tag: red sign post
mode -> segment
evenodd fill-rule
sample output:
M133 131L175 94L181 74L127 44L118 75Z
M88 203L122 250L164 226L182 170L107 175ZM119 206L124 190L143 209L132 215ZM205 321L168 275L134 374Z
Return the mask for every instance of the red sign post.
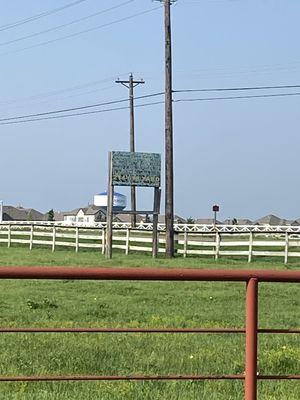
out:
M219 209L220 209L218 205L214 205L212 209L214 213L214 225L216 225L217 213L218 211L219 213Z

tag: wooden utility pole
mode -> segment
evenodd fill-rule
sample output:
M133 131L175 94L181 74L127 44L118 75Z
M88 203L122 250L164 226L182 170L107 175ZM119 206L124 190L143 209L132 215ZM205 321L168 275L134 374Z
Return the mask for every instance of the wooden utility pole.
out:
M135 134L134 111L134 88L140 84L145 84L144 80L134 80L131 73L128 80L116 80L115 82L121 84L129 89L130 116L130 151L135 153ZM131 188L131 210L136 212L136 189L133 185ZM136 227L136 214L132 214L131 219L131 223L132 227Z
M172 81L172 53L171 30L171 4L175 1L171 0L164 0L164 14L165 36L165 212L166 234L166 256L170 258L174 256L174 183L173 178L174 174L173 165L173 126Z

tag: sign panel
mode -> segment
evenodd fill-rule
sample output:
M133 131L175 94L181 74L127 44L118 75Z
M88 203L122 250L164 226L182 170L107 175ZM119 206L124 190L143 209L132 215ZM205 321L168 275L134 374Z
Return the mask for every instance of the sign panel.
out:
M133 186L156 187L160 187L161 173L161 158L160 154L154 153L124 152L114 151L112 153L112 185L119 186Z

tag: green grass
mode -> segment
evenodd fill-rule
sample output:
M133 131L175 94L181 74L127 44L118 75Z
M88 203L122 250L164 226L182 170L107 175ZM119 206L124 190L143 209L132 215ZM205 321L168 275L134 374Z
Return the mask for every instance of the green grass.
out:
M245 284L235 283L159 282L63 281L16 281L9 280L0 282L0 326L48 326L67 327L71 326L138 327L244 327L244 310ZM63 374L101 374L108 375L121 374L238 374L244 371L244 335L145 334L0 334L0 375ZM243 399L243 382L213 382L92 382L0 383L0 399L48 399L100 399L106 400L133 399L236 400ZM42 265L132 267L239 268L298 269L300 262L294 262L285 266L279 261L265 258L249 264L241 260L221 259L217 262L210 258L176 258L172 261L161 258L154 260L149 256L115 254L113 260L106 260L97 251L82 251L77 254L71 250L59 250L54 253L46 249L5 248L0 246L0 266ZM296 284L260 284L260 327L274 327L283 328L300 326L300 301L299 290ZM300 374L300 335L261 335L259 343L259 373L264 374ZM300 396L300 383L294 382L259 382L259 400L298 400Z

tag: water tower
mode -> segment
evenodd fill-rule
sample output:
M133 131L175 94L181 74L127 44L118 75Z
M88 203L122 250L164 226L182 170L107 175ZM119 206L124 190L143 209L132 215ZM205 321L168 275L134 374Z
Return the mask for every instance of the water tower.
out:
M113 204L113 211L123 211L126 207L127 203L127 199L125 195L116 192L114 193ZM94 197L94 205L102 208L106 210L107 208L107 198L108 200L107 192L103 192L103 193L96 194Z

